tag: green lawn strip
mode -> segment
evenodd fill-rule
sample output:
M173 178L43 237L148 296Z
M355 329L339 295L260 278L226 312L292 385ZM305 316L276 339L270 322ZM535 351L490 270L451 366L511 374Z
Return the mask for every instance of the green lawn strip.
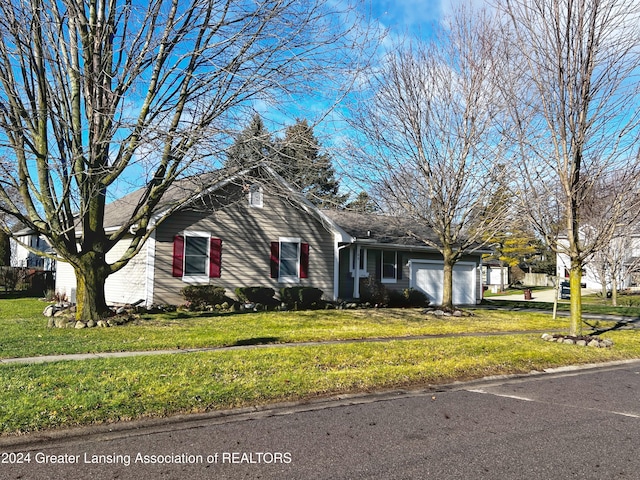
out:
M8 305L14 300L0 300L0 358L10 358L62 354L197 348L276 343L399 337L465 333L568 329L568 321L563 318L553 321L549 315L498 311L476 310L473 316L462 318L437 318L425 315L418 309L327 310L298 312L270 312L226 315L196 314L185 312L157 315L146 315L135 324L114 328L70 329L46 328L47 320L41 313L44 303L31 299L19 299L26 306L19 314L15 305Z
M626 331L607 334L616 343L612 349L601 349L564 345L542 341L537 334L482 337L448 338L315 346L304 346L108 359L28 365L0 365L0 388L4 392L0 406L0 426L3 434L27 432L64 426L85 425L147 417L162 417L182 413L201 412L342 393L444 383L498 374L521 373L557 366L633 358L640 356L640 332Z

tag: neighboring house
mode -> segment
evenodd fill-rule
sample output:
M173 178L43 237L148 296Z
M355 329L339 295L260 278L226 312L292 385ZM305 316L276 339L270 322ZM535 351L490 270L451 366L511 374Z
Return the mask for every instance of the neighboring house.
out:
M485 286L494 293L502 291L510 285L509 278L509 267L505 265L501 261L494 259L489 260L484 260L482 267L482 281Z
M603 286L610 291L612 287L612 274L616 275L617 289L637 288L640 284L640 234L636 233L613 239L608 248L591 256L588 261L584 263L582 274L582 282L583 288L602 291ZM570 261L568 255L558 252L557 257L556 275L562 280L569 280L570 268ZM568 241L561 237L560 242L566 245Z
M105 287L106 300L111 303L180 304L184 302L180 292L185 285L212 284L222 286L232 295L235 288L243 286L269 286L278 291L281 287L297 285L320 288L328 300L360 298L360 280L372 276L391 289L417 288L424 291L435 304L442 301L442 256L433 249L407 236L400 226L386 217L319 210L296 192L267 166L232 174L196 195L187 195L191 186L205 177L195 177L175 182L157 209L157 218L182 198L180 207L158 226L140 252L123 269L108 277ZM454 303L475 304L481 299L481 252L463 258L454 270ZM138 204L142 191L136 191L108 205L105 214L105 229L117 228ZM73 299L76 286L73 268L59 260L55 288ZM114 261L129 244L125 238L107 256L108 261Z
M14 238L10 238L11 254L11 267L30 268L40 270L51 271L55 271L55 260L37 254L33 250L52 253L52 250L47 240L31 230L25 228L14 233ZM32 248L28 250L27 246Z

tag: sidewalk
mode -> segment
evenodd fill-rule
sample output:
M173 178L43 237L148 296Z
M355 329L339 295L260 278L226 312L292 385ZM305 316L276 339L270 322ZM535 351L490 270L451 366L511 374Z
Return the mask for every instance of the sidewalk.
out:
M0 365L49 363L61 361L74 361L109 358L122 358L138 356L148 356L220 351L239 350L261 348L276 348L373 342L388 342L395 341L477 336L495 336L521 334L529 334L556 333L561 330L527 330L496 332L477 332L450 334L434 334L414 336L394 337L380 337L360 339L333 340L310 342L275 343L248 345L237 345L167 350L87 353L81 354L68 354L44 356L0 359ZM501 305L478 305L470 309L501 310L551 314L551 310L539 307L536 303L553 303L555 293L555 289L549 290L534 291L533 299L526 301L531 303L531 307L513 307ZM640 328L640 318L626 316L582 313L583 318L591 320L605 320L618 322L627 325L631 328ZM521 302L524 300L522 294L489 297L485 300ZM557 316L568 316L570 312L558 310Z
M277 343L248 345L235 345L227 346L194 348L175 350L163 350L116 352L89 353L81 354L68 354L44 356L0 359L0 365L17 364L30 364L49 363L63 361L74 361L111 358L122 358L138 356L166 355L221 351L240 350L263 348L279 348L360 343L406 341L444 338L467 337L482 337L527 334L555 333L560 331L548 329L544 330L527 330L442 334L434 334L394 337L378 337L359 339L333 340L304 342Z

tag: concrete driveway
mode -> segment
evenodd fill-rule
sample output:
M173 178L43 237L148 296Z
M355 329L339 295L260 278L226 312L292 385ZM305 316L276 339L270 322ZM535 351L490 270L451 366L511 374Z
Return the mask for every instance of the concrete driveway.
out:
M556 293L556 289L550 289L546 290L532 290L532 297L531 302L540 302L553 303ZM514 301L524 301L524 294L514 294L512 295L503 295L493 296L487 297L487 300ZM587 293L584 291L583 295Z

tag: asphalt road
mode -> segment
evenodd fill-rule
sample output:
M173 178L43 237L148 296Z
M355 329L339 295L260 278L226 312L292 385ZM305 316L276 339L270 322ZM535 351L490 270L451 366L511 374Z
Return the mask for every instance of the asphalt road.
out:
M396 392L277 407L256 412L241 411L230 414L186 418L179 421L117 425L111 432L103 427L90 432L73 431L47 439L42 436L0 440L0 478L11 479L239 479L563 479L640 478L640 361L604 367L480 381L409 392Z

